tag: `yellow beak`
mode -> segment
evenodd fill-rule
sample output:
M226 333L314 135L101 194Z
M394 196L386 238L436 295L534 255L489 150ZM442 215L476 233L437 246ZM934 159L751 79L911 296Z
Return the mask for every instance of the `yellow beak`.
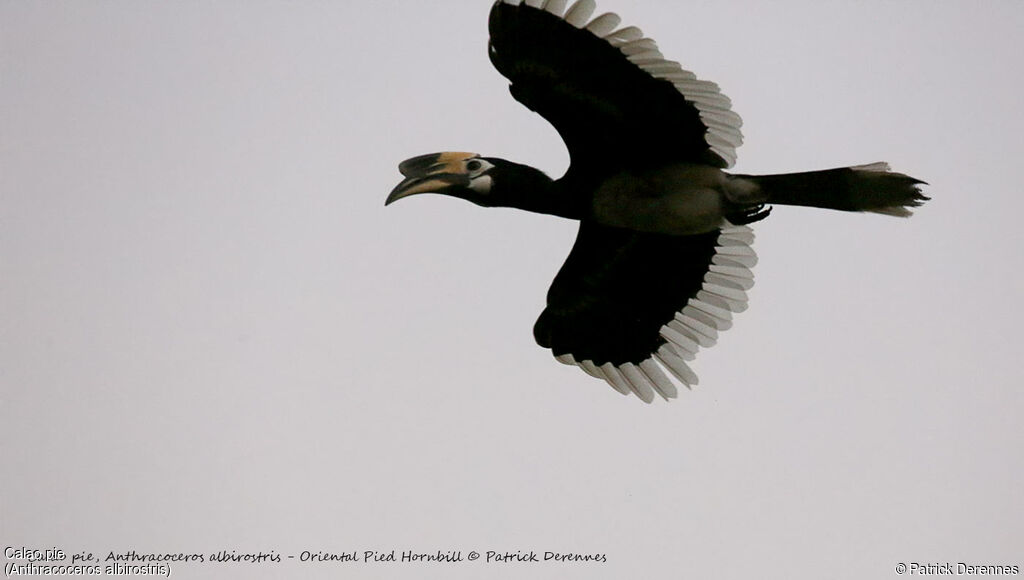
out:
M421 193L444 193L445 189L455 186L468 187L470 180L464 164L467 160L479 156L475 153L457 152L446 152L418 156L402 162L399 166L399 170L406 178L391 191L385 202L388 205L399 199Z

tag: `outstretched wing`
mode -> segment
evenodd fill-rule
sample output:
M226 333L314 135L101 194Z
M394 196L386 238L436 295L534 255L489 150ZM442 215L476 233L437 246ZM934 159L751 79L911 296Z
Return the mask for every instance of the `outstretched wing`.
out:
M660 53L655 42L634 27L619 28L620 17L607 13L592 19L594 0L579 0L566 10L566 0L498 0L490 14L490 58L497 70L511 81L510 91L516 99L548 120L566 142L574 168L598 174L678 162L727 167L735 162L735 150L742 142L739 117L730 110L731 104L714 83L702 81ZM693 236L670 236L614 228L583 220L573 249L549 290L547 306L533 329L539 345L550 348L561 362L578 365L587 372L606 381L623 394L633 393L649 403L657 393L666 398L676 397L676 386L664 373L665 369L688 387L698 379L687 365L699 348L714 344L718 332L730 326L732 313L744 310L753 278L749 268L755 264L750 228L726 226L717 232Z
M754 283L750 268L756 263L751 229L745 226L727 226L716 232L688 237L638 232L605 226L584 219L573 248L549 290L547 305L533 329L538 344L551 349L560 362L577 365L595 377L602 378L622 394L634 393L647 403L658 393L666 399L676 397L676 388L661 370L667 370L687 387L697 383L697 377L684 361L693 359L699 348L714 345L719 331L730 328L732 313L746 310L746 292Z
M637 27L618 28L620 18L610 12L591 19L595 6L594 0L579 0L566 10L566 0L498 0L491 10L489 52L492 63L511 83L510 91L516 99L551 122L568 146L573 165L592 167L617 167L669 161L683 161L729 168L735 161L735 150L742 142L740 117L730 110L731 101L719 92L717 84L696 79L695 75L663 57L654 41L645 37Z

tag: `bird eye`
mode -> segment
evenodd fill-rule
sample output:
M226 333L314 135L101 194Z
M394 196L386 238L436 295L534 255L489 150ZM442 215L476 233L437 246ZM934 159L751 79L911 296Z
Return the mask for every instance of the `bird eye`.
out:
M494 167L492 164L485 160L477 158L473 158L465 161L464 170L471 180L476 180L485 176L486 172Z

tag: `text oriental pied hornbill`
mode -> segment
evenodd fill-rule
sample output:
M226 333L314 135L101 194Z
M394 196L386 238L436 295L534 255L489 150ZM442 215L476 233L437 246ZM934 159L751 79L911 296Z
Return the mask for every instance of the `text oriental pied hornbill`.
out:
M635 27L619 27L620 17L609 13L591 19L596 4L591 0L579 0L566 10L566 0L498 0L489 14L489 57L499 72L510 80L512 97L550 121L567 145L572 163L563 178L554 181L537 169L495 158L452 152L418 156L399 164L405 178L390 194L386 203L427 191L462 198L484 207L514 207L580 221L576 242L548 292L547 305L534 326L535 339L563 363L576 365L624 394L632 393L649 403L657 393L668 400L678 392L664 370L689 387L698 380L686 363L700 348L713 345L719 332L730 327L732 313L745 311L756 257L751 247L754 237L748 224L768 216L765 204L795 205L906 216L925 200L914 178L890 171L885 163L793 174L758 176L726 173L741 142L740 119L714 83L702 81L660 53L655 43Z

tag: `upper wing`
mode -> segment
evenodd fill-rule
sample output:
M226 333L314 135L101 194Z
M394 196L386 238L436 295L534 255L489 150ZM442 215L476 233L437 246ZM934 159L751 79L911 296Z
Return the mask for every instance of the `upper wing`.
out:
M648 403L656 392L666 398L676 397L676 387L663 375L662 366L687 386L696 384L697 378L684 361L693 359L699 347L714 345L718 331L731 327L731 313L746 310L746 292L754 283L750 269L756 262L751 229L745 226L725 226L718 232L692 236L676 236L638 232L601 225L584 219L573 248L549 290L547 306L533 328L538 344L551 349L560 362L578 365L590 374L603 379L625 395L632 391Z
M717 84L697 80L696 76L663 57L654 41L645 37L637 27L617 28L621 19L611 12L590 20L595 7L594 0L579 0L566 11L566 0L497 0L489 16L490 39L489 50L492 63L512 83L510 89L516 99L548 120L564 138L573 162L598 167L665 161L681 161L728 167L735 162L735 150L742 142L740 117L730 110L731 101L719 92Z

